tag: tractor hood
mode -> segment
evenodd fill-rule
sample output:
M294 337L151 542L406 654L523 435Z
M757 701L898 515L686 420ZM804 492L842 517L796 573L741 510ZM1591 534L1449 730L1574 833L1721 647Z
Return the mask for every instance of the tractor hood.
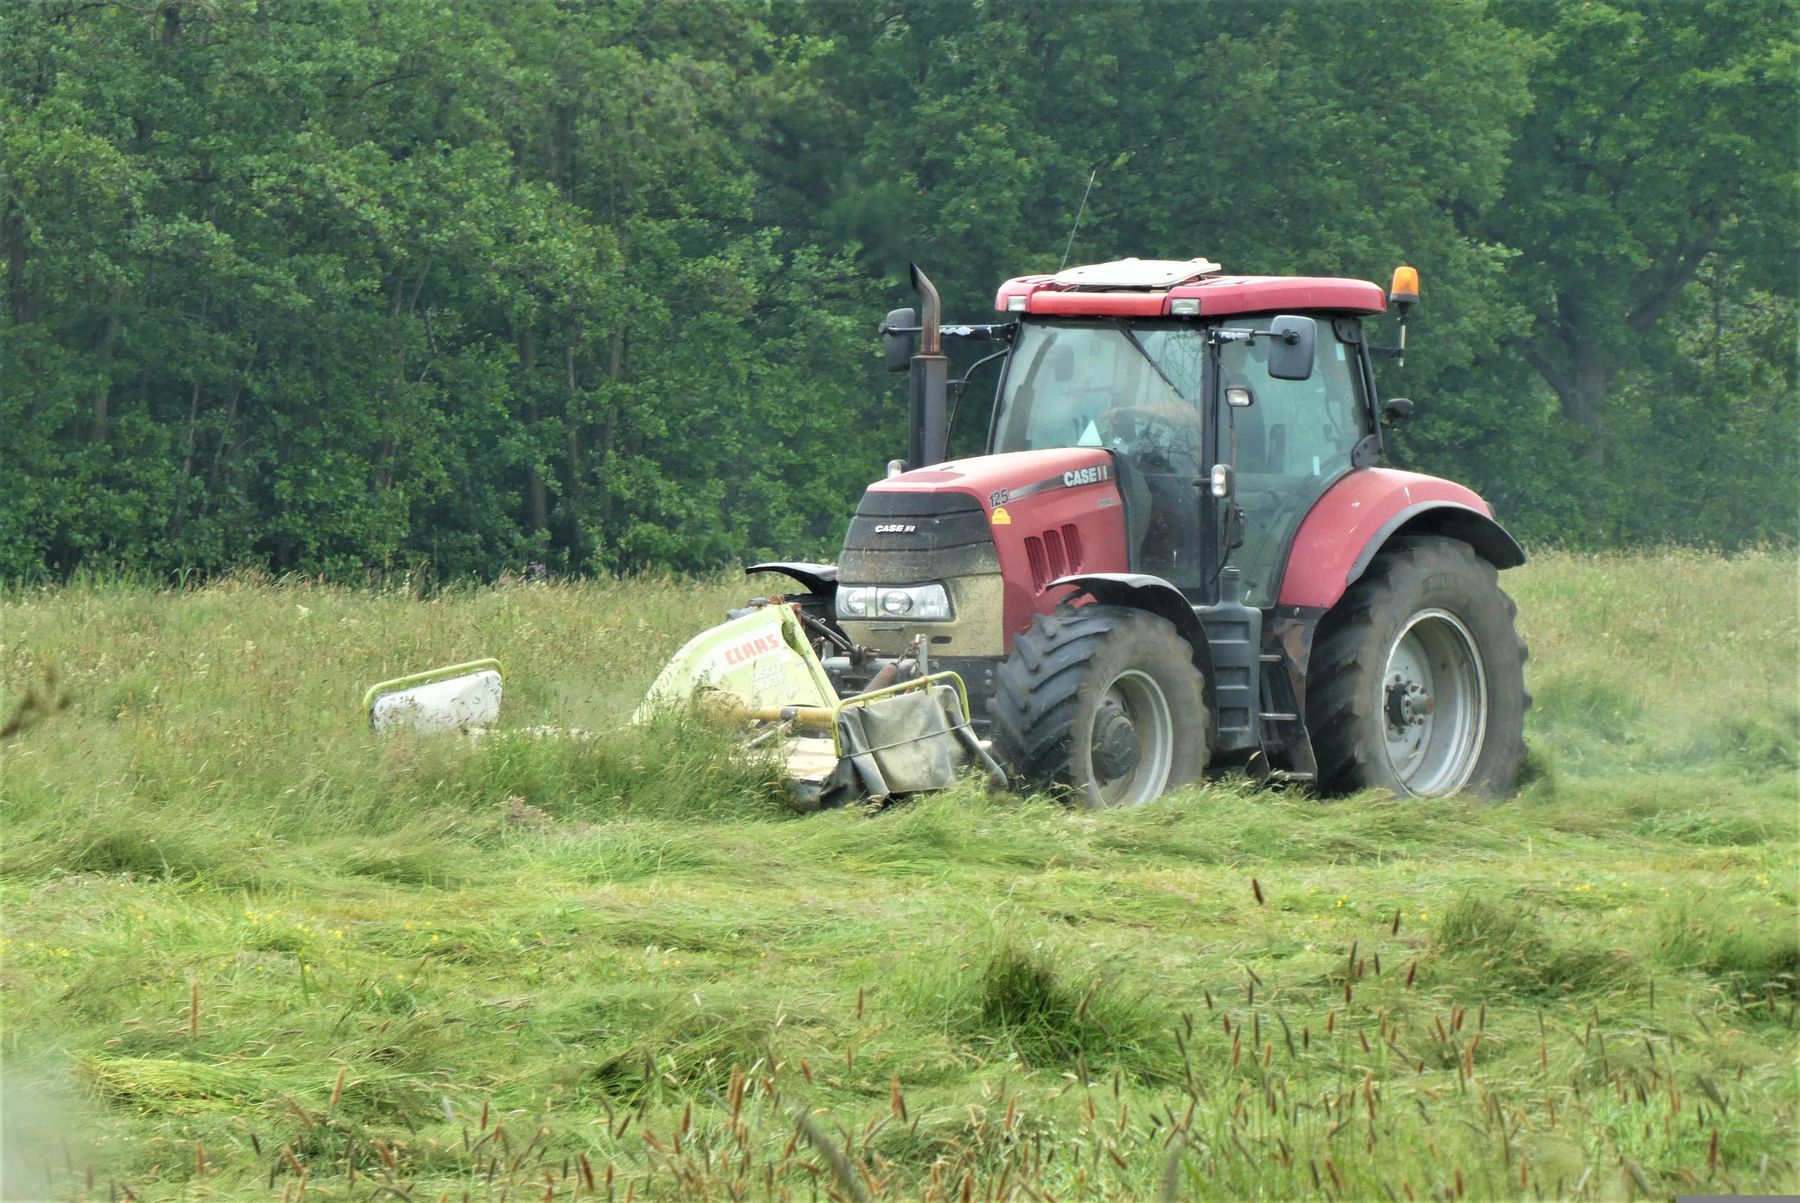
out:
M1033 613L1050 611L1069 589L1048 587L1051 581L1071 573L1128 571L1123 507L1113 455L1102 448L1073 447L1017 452L949 461L878 481L868 488L847 533L839 566L840 585L909 585L943 582L951 596L954 617L942 625L874 620L868 624L844 623L852 638L887 651L915 629L929 633L945 655L1004 655L1014 635L1028 627Z
M900 474L872 484L867 494L966 494L977 501L993 525L1007 525L1014 507L1030 497L1067 489L1082 489L1111 481L1116 473L1111 453L1101 448L1074 447L1015 452L954 460Z

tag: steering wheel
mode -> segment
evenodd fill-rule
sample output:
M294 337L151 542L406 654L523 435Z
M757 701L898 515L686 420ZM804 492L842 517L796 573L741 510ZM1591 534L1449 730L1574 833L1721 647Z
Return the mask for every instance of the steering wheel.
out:
M1185 439L1192 438L1197 447L1197 432L1189 430L1166 414L1144 407L1127 406L1111 409L1096 419L1096 427L1105 445L1133 456L1149 468L1167 468L1171 466L1171 452Z

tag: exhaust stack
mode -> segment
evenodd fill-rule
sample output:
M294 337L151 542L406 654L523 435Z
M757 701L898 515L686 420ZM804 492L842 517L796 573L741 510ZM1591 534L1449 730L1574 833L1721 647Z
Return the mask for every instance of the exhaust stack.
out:
M911 357L909 384L909 439L908 468L917 468L943 461L947 454L947 358L941 351L941 304L937 290L917 265L913 264L910 269L912 284L921 301L921 338L918 353Z

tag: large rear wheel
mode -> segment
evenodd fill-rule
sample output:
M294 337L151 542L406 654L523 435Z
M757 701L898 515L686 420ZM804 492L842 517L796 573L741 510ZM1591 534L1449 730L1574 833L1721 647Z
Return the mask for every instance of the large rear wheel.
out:
M1402 537L1387 546L1320 624L1308 670L1307 717L1323 788L1336 793L1376 787L1403 796L1441 796L1461 791L1498 796L1511 792L1524 754L1523 717L1530 700L1523 681L1524 646L1514 630L1515 605L1499 588L1496 570L1460 541L1433 537Z
M1016 637L1012 653L998 671L992 713L997 750L1027 782L1041 786L1062 785L1087 807L1137 806L1197 777L1206 764L1208 723L1201 675L1194 665L1192 650L1168 621L1130 608L1096 605L1062 608L1037 618L1030 629Z

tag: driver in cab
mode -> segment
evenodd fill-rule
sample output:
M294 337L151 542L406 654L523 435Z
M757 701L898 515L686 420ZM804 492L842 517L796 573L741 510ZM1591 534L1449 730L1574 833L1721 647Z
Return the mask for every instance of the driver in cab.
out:
M1114 347L1109 381L1103 392L1109 406L1087 421L1075 441L1078 446L1103 446L1129 456L1137 466L1151 472L1198 473L1202 456L1202 421L1198 403L1184 396L1147 355L1130 346Z

